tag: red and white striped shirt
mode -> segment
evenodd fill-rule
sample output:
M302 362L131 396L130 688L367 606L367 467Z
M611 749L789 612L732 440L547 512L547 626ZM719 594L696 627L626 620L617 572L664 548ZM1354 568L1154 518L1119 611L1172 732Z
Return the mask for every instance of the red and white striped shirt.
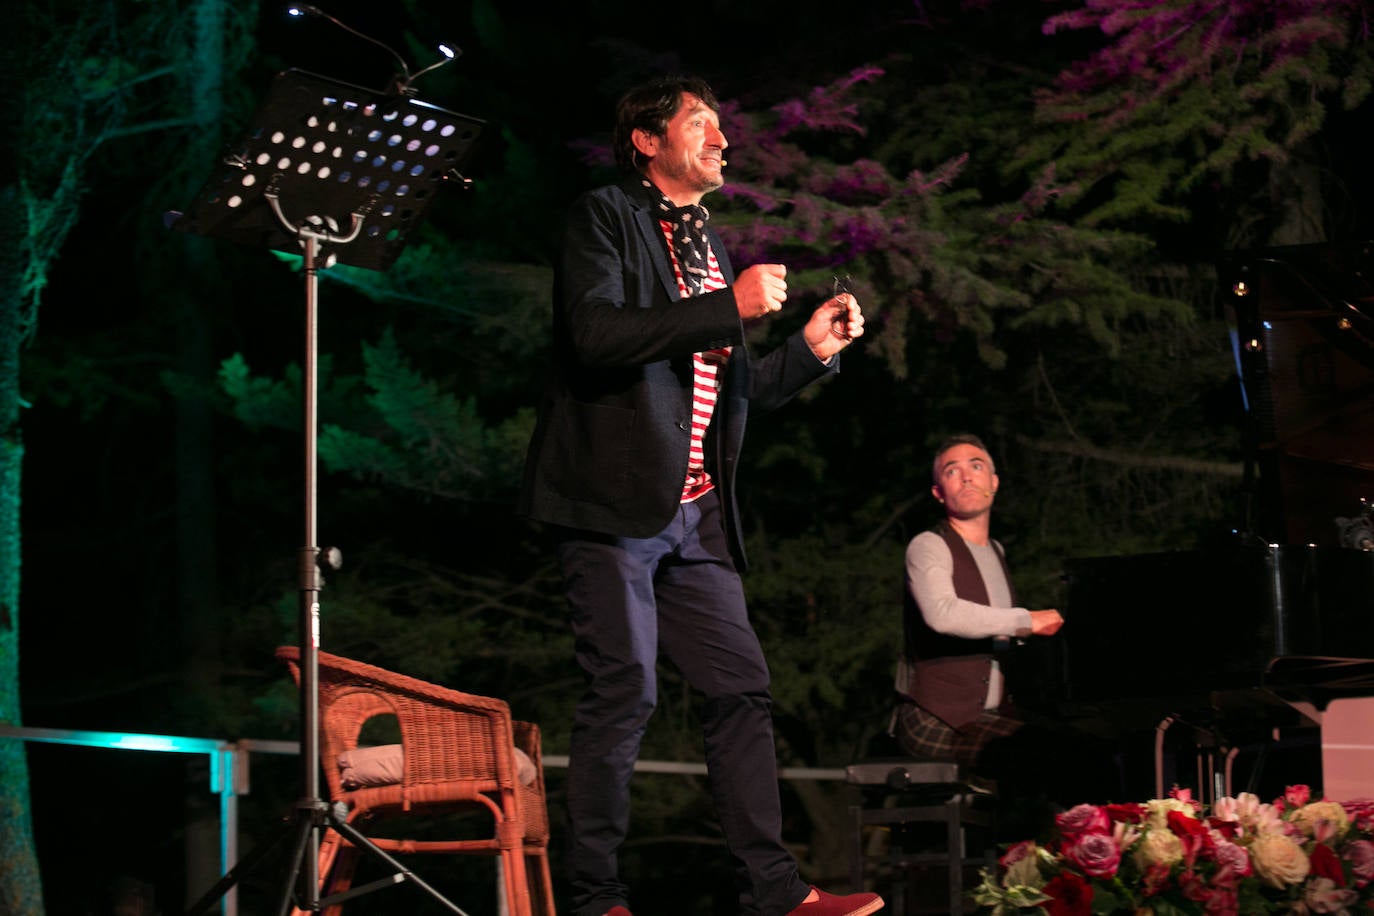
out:
M723 347L695 353L693 357L693 398L687 474L681 497L682 502L691 502L713 489L714 484L705 468L704 438L714 413L721 385L720 373L730 356L731 347ZM709 292L725 288L726 282L717 260L708 243L707 260L708 275L702 284L702 292ZM688 289L673 250L673 224L666 220L660 220L679 290L684 297L688 297Z

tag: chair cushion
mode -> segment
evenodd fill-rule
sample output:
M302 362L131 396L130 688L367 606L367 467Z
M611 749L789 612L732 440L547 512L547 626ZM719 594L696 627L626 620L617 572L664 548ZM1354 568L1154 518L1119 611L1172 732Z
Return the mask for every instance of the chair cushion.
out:
M340 754L338 762L343 787L349 790L400 783L402 779L404 760L403 746L398 744L368 747L361 747ZM529 786L534 783L537 775L534 761L520 748L514 748L518 780L523 785Z

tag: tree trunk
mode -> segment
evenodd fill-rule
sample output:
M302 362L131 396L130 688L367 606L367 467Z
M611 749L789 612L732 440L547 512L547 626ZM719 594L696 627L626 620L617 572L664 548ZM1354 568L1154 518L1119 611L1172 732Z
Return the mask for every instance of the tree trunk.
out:
M19 677L19 609L21 565L20 502L23 450L20 423L19 353L27 304L22 292L23 258L22 221L13 218L0 221L0 308L0 724L21 725ZM40 916L44 912L40 875L34 846L26 750L23 741L0 738L0 912L12 916ZM17 189L12 187L0 191L0 212L12 215L22 212Z
M222 665L218 606L214 428L211 398L217 371L213 341L214 312L227 306L219 292L223 287L212 239L179 235L170 241L180 262L179 282L161 293L176 316L176 364L185 381L176 395L174 421L177 541L176 546L177 597L173 632L180 632L181 678L193 715L214 721L211 711L219 698ZM190 108L183 114L197 123L189 133L180 191L182 199L190 202L221 150L223 136L226 23L229 12L225 0L196 0L189 13L194 26L182 71ZM218 809L208 792L204 767L189 766L184 794L186 894L190 903L218 878Z

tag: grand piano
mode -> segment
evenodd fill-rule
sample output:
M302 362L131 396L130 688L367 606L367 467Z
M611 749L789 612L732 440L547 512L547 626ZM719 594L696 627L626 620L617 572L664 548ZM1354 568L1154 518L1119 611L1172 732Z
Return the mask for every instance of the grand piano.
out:
M1088 730L1120 740L1142 735L1151 740L1156 793L1175 777L1205 799L1255 786L1259 771L1252 768L1249 785L1232 786L1232 764L1242 746L1271 747L1277 735L1321 728L1324 714L1335 700L1374 696L1374 341L1374 272L1370 245L1275 248L1229 256L1218 265L1221 296L1230 316L1248 423L1247 472L1251 501L1233 540L1221 545L1140 555L1073 558L1064 563L1060 608L1067 624L1038 660L1043 685L1040 702ZM1169 730L1181 730L1199 763L1193 779L1165 769Z

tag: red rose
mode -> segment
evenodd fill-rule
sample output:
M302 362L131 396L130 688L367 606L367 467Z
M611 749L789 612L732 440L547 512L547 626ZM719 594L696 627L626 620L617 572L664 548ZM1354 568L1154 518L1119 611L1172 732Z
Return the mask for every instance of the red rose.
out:
M1170 865L1163 863L1155 863L1146 867L1141 877L1141 889L1145 898L1156 896L1169 888L1172 884L1170 876Z
M1092 888L1084 878L1073 872L1064 871L1046 883L1043 892L1051 898L1044 906L1050 916L1091 916Z
M1182 812L1170 811L1167 815L1167 823L1172 833L1180 839L1185 850L1185 858L1191 865L1200 855L1209 858L1213 855L1214 842L1206 823Z
M1195 837L1201 835L1206 835L1208 831L1207 825L1196 818L1182 812L1170 810L1167 814L1167 823L1172 832L1181 838Z
M1138 803L1130 803L1128 804L1109 804L1104 807L1112 823L1122 823L1139 824L1145 819L1145 806Z
M1294 808L1300 808L1308 803L1310 799L1310 788L1305 785L1295 785L1293 786L1287 786L1284 797L1284 801L1290 806Z
M1344 871L1340 860L1332 849L1324 844L1318 842L1309 854L1310 866L1310 875L1317 877L1324 877L1330 879L1337 887L1345 887Z
M1239 822L1235 821L1227 821L1214 817L1209 817L1207 821L1208 825L1228 840L1235 839L1240 833L1241 828Z

